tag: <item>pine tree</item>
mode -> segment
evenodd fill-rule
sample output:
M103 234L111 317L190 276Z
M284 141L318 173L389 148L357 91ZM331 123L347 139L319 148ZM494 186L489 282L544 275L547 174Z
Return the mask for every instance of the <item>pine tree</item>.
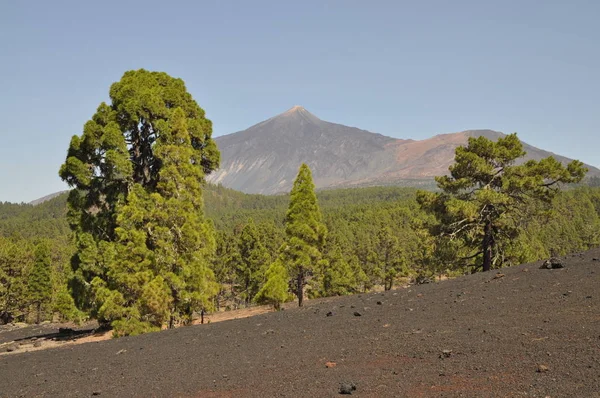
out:
M268 303L274 306L275 310L281 310L281 304L290 299L289 286L290 277L285 266L281 260L279 258L270 265L265 274L266 281L256 295L254 299L257 303Z
M538 161L530 160L517 166L515 162L526 154L521 143L516 134L511 134L494 142L484 137L470 138L466 147L456 148L455 164L450 167L450 175L435 178L441 192L419 192L417 198L422 208L435 216L438 222L432 228L433 234L443 240L459 241L465 252L461 254L463 259L480 259L480 268L485 271L505 263L505 251L519 236L523 222L551 202L559 191L561 184L578 182L582 180L587 171L579 161L573 161L565 167L552 156ZM442 247L452 246L442 243Z
M342 256L342 252L339 246L335 245L333 249L328 254L323 264L323 271L322 282L319 291L319 295L323 297L344 295L354 293L358 291L358 278L351 266Z
M240 260L236 270L242 283L244 291L243 296L247 306L249 305L258 291L264 279L265 272L270 262L270 257L259 237L258 231L252 219L249 219L247 223L244 227L240 236L239 245Z
M403 253L402 253L398 239L393 234L389 227L382 227L377 235L376 253L377 255L377 268L384 284L384 289L387 291L392 289L394 281L398 274L403 271L405 264Z
M282 259L288 267L290 275L294 279L295 291L300 307L303 302L303 293L307 277L312 273L321 257L321 250L324 244L326 233L326 228L322 221L322 216L318 204L310 169L306 164L302 164L293 185L291 193L289 206L285 220L286 240L281 249Z
M235 294L234 287L236 276L237 265L241 262L239 251L239 245L238 238L232 233L227 233L223 231L218 231L216 237L216 250L214 258L212 262L212 268L215 274L216 281L219 285L219 291L215 300L216 306L216 310L219 310L222 301L227 302L235 298Z
M49 304L52 297L51 263L50 250L48 245L44 242L37 244L35 250L33 267L29 275L28 284L29 301L35 306L36 312L36 323L40 324L42 315L42 306L45 304Z
M101 323L112 323L117 335L134 334L190 321L193 311L210 306L217 287L207 260L214 254L214 227L204 219L201 185L205 176L218 166L219 153L211 136L211 123L185 88L183 81L161 73L140 70L126 72L120 82L113 84L110 90L111 104L101 104L96 113L86 125L82 137L74 136L59 176L74 188L69 195L69 221L76 234L77 252L72 262L74 273L71 285L76 304L98 318Z
M31 249L27 242L17 241L0 237L0 325L14 321L24 321L29 303L27 295L27 279L28 271L33 261L30 255Z

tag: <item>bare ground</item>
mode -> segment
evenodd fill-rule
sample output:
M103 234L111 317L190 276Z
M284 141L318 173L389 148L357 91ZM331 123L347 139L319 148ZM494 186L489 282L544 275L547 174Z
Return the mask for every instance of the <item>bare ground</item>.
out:
M115 396L164 397L320 397L337 396L341 382L351 382L357 386L352 395L366 397L396 396L417 397L600 397L600 248L565 258L566 269L541 270L538 263L485 273L389 292L307 301L306 307L166 331L135 337L66 346L54 349L0 356L0 397L54 396L58 397ZM0 342L9 340L6 334L15 332L3 330L0 334Z

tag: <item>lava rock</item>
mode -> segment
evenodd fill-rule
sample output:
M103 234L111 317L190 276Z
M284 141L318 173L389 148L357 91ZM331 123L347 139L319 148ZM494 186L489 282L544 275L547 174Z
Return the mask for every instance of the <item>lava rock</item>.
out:
M330 311L326 313L326 316L329 317L333 316L335 314L331 311Z
M357 311L356 311L354 312L354 316L359 317L363 315L359 312Z
M34 340L33 347L40 347L42 346L42 342L38 340L36 340L35 342Z
M5 348L6 352L11 352L15 351L19 349L19 345L14 343L9 345Z
M551 257L551 258L545 261L544 262L540 268L541 269L558 269L563 268L566 266L565 265L562 261L555 257Z
M420 285L421 284L428 284L433 282L430 278L424 275L418 275L415 280L415 283Z
M549 367L545 365L541 364L539 364L537 370L538 373L544 373L549 371Z
M452 350L443 350L440 356L441 359L445 358L449 358L451 356L452 352Z
M356 385L353 383L349 383L345 382L340 384L339 393L339 394L346 395L351 395L353 391L356 391Z

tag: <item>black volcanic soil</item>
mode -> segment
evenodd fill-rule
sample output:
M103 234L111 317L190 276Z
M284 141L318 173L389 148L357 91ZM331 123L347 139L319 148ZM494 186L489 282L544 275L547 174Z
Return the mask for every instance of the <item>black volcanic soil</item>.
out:
M113 397L337 397L341 381L356 384L356 397L600 397L600 260L600 248L583 254L565 257L565 269L541 270L538 263L501 270L503 277L494 272L477 274L447 281L388 292L309 301L304 308L120 339L17 354L0 356L0 396ZM335 362L335 367L326 367L326 362Z

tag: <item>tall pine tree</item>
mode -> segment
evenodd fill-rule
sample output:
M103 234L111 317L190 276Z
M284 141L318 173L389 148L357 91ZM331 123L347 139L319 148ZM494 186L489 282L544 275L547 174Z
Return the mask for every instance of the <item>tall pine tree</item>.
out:
M117 335L135 334L190 321L192 312L210 305L210 298L216 291L213 274L206 261L214 252L214 233L212 225L204 219L201 185L205 176L218 166L219 153L211 136L211 122L204 117L204 112L192 98L181 79L175 79L163 73L139 70L126 72L121 80L110 87L111 104L102 103L90 121L85 125L83 136L73 136L65 164L61 167L60 175L73 189L69 197L69 220L76 234L77 252L73 260L74 277L72 283L74 298L79 307L88 311L102 323L112 323Z
M290 201L285 220L286 238L281 250L282 259L286 265L294 282L294 288L300 307L303 303L304 289L307 278L314 270L322 256L321 251L323 247L327 231L322 219L321 213L318 204L311 172L307 164L302 164L293 185L290 196Z

